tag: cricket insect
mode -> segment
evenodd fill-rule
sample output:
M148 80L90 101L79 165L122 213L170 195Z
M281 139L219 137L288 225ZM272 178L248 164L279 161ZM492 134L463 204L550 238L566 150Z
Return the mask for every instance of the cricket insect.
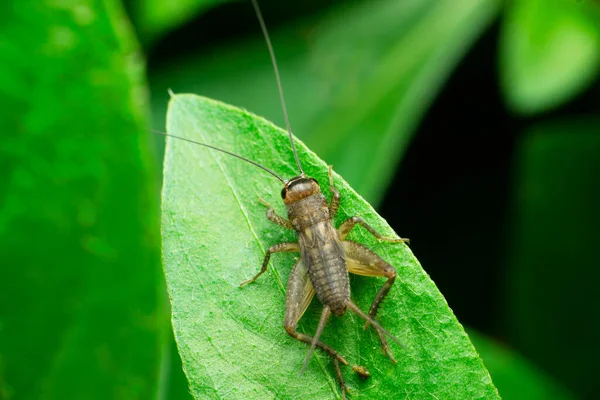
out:
M329 187L333 196L329 202L322 193L318 182L304 173L297 152L286 109L281 82L274 53L263 18L256 0L251 0L267 43L276 78L285 121L293 153L300 174L287 180L272 170L256 162L231 152L203 143L161 132L157 133L203 146L232 156L261 168L282 182L281 196L287 209L287 218L278 215L271 205L260 199L261 203L267 207L266 217L281 227L296 230L298 241L274 244L267 250L260 271L252 278L242 282L240 286L254 282L266 271L271 255L280 252L300 252L300 257L293 267L287 284L284 328L291 337L308 344L310 348L302 366L301 375L305 370L315 349L320 348L332 358L336 375L344 400L349 389L345 382L339 364L348 365L348 361L330 346L320 340L320 336L331 314L342 316L349 309L366 321L365 330L370 324L377 331L384 353L395 363L386 338L402 344L375 320L379 307L391 288L396 278L396 270L366 246L347 239L348 233L359 224L379 240L394 243L407 243L408 239L384 237L358 216L350 217L336 229L332 222L340 204L341 195L334 185L332 167L329 167ZM366 276L388 278L373 300L368 313L363 312L351 299L349 273ZM297 332L297 326L315 294L323 307L318 327L313 337ZM367 378L370 374L364 366L355 365L351 368L362 378Z

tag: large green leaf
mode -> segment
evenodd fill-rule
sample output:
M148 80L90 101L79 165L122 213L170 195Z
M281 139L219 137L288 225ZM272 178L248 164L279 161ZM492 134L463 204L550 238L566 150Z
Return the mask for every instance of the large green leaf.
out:
M600 174L600 118L587 118L556 120L537 125L528 130L519 143L514 169L515 190L513 194L514 217L508 225L507 278L506 284L504 321L509 339L520 352L558 378L584 399L596 398L600 387L595 375L597 361L600 357L600 349L597 344L600 315L596 294L600 278L598 244L600 240L600 186L597 181Z
M293 131L326 161L331 164L369 201L378 203L420 119L454 66L495 15L499 7L498 0L379 0L347 3L331 8L326 14L314 15L300 23L271 31L274 47L277 55ZM267 50L257 25L255 37L220 47L210 54L202 54L194 59L179 60L165 69L151 71L151 82L156 127L162 125L168 87L180 92L193 92L246 108L283 126L281 107Z
M0 399L147 399L155 397L159 363L159 330L167 327L167 318L158 318L157 287L160 281L157 186L156 177L149 155L148 135L143 128L147 121L141 60L118 2L110 0L60 1L15 0L2 2L0 6L0 250L1 269L0 294Z
M568 100L585 88L600 70L600 8L591 1L557 0L516 0L509 3L501 35L500 60L503 89L508 103L516 111L525 114L537 113L555 107Z
M172 307L175 336L192 391L196 398L262 399L269 398L333 398L339 391L328 359L322 355L314 358L303 377L297 375L308 348L287 335L283 329L286 280L295 258L290 254L274 254L268 273L254 284L241 288L238 284L257 272L267 247L277 242L294 240L295 234L271 223L265 218L265 208L257 201L261 196L283 213L279 192L282 184L268 174L235 158L178 140L168 140L164 171L163 202L163 260ZM366 383L357 379L349 368L343 368L349 383L365 399L394 398L401 395L416 398L498 398L497 392L482 362L442 296L405 245L380 244L358 227L351 237L368 245L397 268L399 277L380 313L380 321L402 341L404 348L391 345L399 363L394 365L382 355L376 333L362 330L362 322L350 313L329 323L322 337L355 364L365 365L373 375ZM287 135L270 123L249 113L215 101L191 95L176 95L171 100L168 117L168 132L209 143L251 158L288 178L297 174ZM336 186L343 196L336 223L352 215L360 215L382 233L393 234L392 230L358 194L336 174ZM383 281L352 276L353 299L365 310ZM306 172L323 183L327 182L327 165L298 141L298 150ZM300 331L314 332L320 311L315 301L301 322ZM327 197L330 191L322 184Z

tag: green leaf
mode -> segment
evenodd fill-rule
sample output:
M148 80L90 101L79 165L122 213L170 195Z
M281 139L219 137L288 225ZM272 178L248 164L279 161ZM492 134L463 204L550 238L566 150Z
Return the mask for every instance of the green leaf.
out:
M575 96L589 84L599 72L600 60L600 8L592 2L569 0L517 0L510 3L503 26L500 45L501 80L507 103L516 111L523 114L534 114L556 107Z
M504 318L508 338L521 353L559 379L582 398L594 398L600 388L594 372L600 353L596 336L600 314L595 295L600 279L600 254L597 246L600 240L600 207L600 186L597 181L600 174L600 118L586 117L573 119L555 120L539 124L526 131L518 145L514 168L515 189L512 200L513 216L508 225L507 274Z
M263 399L313 398L320 399L340 396L330 361L323 354L314 357L303 377L297 377L308 347L288 337L283 328L286 281L294 259L292 254L273 255L268 273L252 284L240 289L239 283L255 274L259 268L267 247L275 243L295 240L295 234L269 222L258 197L272 203L281 214L285 214L280 198L281 183L263 171L230 156L177 140L168 140L164 170L163 203L163 260L172 307L175 336L192 392L196 398ZM358 227L350 237L367 245L397 268L399 276L379 315L379 321L404 343L404 348L391 345L399 363L394 365L382 355L377 336L372 330L362 331L362 321L350 312L343 318L333 318L321 337L347 357L350 363L365 365L373 376L367 381L358 380L349 368L344 368L344 374L352 388L364 399L392 398L406 395L412 398L499 398L488 373L444 299L407 247L402 244L380 244ZM297 172L286 133L265 120L240 109L193 95L177 95L171 99L168 116L169 133L209 143L250 158L286 177L296 176ZM335 219L336 225L349 216L360 215L383 234L392 235L392 230L348 184L335 174L335 183L342 196L340 211ZM298 151L305 171L319 181L327 197L327 165L298 141ZM377 279L352 276L353 299L366 310L383 281ZM301 321L299 331L313 333L319 317L320 309L315 300Z
M468 335L488 369L499 392L505 400L517 399L536 400L568 400L576 398L550 377L545 374L529 361L508 347L469 328Z
M167 327L166 318L159 318L157 298L160 278L158 223L157 178L145 129L147 108L141 59L118 2L109 0L42 2L35 0L3 1L0 6L0 184L0 258L2 266L0 313L0 399L147 399L155 397L159 363L159 331Z
M277 56L293 131L324 159L344 175L358 192L373 203L378 203L411 139L415 128L453 68L474 41L493 19L499 8L499 0L381 0L344 3L296 24L270 31ZM177 92L193 92L243 107L283 125L282 114L272 69L264 41L257 27L257 35L251 39L246 38L190 60L179 60L165 69L151 71L155 126L162 126L168 87Z

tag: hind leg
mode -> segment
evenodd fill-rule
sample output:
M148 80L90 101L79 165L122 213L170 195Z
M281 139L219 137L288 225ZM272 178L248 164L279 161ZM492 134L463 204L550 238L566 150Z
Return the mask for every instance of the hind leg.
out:
M395 269L367 247L359 243L351 241L343 241L346 257L346 263L349 272L354 274L373 277L386 277L387 280L377 293L371 305L368 315L374 319L382 302L389 292L396 278L396 273ZM391 353L388 345L383 333L377 330L382 346L384 353L388 355L393 362L397 362ZM365 329L369 324L368 320L365 324Z
M314 295L314 290L309 278L307 268L300 258L292 270L288 282L286 298L286 307L284 323L284 327L287 333L294 338L309 345L313 344L313 337L301 333L296 330L298 322L306 310L310 302ZM346 365L349 363L330 346L317 339L315 346L321 349L334 359L334 365L336 376L340 385L342 396L345 400L345 394L348 390L342 375L339 363Z

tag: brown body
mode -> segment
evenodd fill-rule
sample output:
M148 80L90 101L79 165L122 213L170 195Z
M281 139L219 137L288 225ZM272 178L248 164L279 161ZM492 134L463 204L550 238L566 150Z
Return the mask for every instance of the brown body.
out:
M315 347L319 347L333 358L336 375L342 389L342 399L347 389L340 368L340 363L347 365L348 361L329 346L318 339L331 313L340 316L350 309L367 321L365 327L370 324L376 329L385 353L395 362L388 345L385 336L391 337L394 341L399 342L374 320L380 304L389 291L396 277L396 273L393 267L364 245L345 238L355 225L359 224L380 240L399 243L407 240L383 237L359 217L349 217L337 230L332 223L339 206L340 195L333 184L332 170L330 166L329 176L332 198L328 204L316 180L302 175L285 182L281 195L287 209L288 219L279 216L270 205L262 201L268 208L267 218L278 225L295 230L298 235L298 242L286 242L273 245L267 250L261 270L253 278L242 283L242 285L255 281L260 275L266 271L271 254L277 252L299 252L301 256L294 266L289 277L286 295L286 308L284 326L287 333L296 339L312 345L303 367L304 370ZM368 314L361 311L351 300L349 273L370 276L386 277L388 279L378 292L373 301ZM296 331L298 322L307 308L315 294L323 306L321 319L314 337ZM353 370L365 379L370 375L364 366L353 366Z
M338 233L332 223L329 206L317 183L308 179L291 187L287 192L288 198L292 198L294 202L286 202L288 216L293 228L298 233L298 241L301 257L307 267L309 277L317 297L322 304L328 306L335 315L343 315L346 310L346 304L350 297L350 287L348 270L346 264L344 248ZM299 199L290 193L293 189L296 193L301 191L309 196Z

